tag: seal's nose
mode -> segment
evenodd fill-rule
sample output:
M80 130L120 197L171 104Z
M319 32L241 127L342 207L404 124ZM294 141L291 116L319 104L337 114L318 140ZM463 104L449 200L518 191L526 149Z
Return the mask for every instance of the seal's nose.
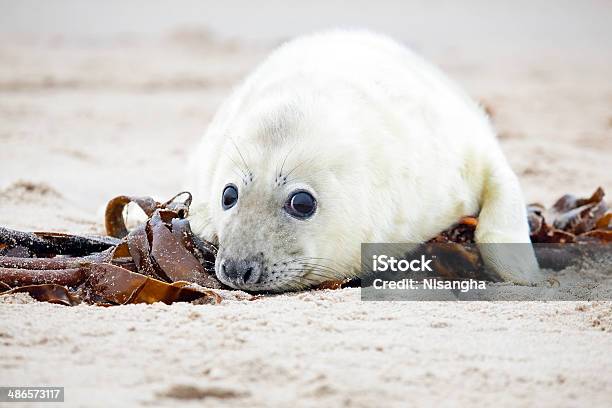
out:
M258 283L261 277L263 267L261 261L252 259L242 259L238 260L230 259L223 259L220 264L220 273L232 284L240 286L246 284L253 284Z

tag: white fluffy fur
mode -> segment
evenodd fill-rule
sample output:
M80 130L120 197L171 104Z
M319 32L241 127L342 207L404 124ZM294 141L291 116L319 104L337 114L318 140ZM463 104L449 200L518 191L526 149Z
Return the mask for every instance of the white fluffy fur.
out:
M302 288L329 278L357 274L360 264L360 242L423 242L456 222L461 216L481 213L476 236L478 242L529 242L524 203L517 179L504 158L486 115L467 95L432 65L389 38L365 32L332 31L298 38L279 47L240 85L220 108L193 158L191 190L197 203L191 221L198 233L220 244L218 260L229 256L236 258L264 255L267 274L257 285L240 285L244 289L290 290ZM511 255L485 249L486 260L502 279L523 282L535 279L537 266L530 246L521 256L519 269ZM318 200L317 213L306 222L289 217L281 207L295 188L307 188ZM238 205L226 212L221 207L221 196L224 186L232 181L239 189ZM291 170L286 186L276 181L281 168L284 177ZM321 268L290 260L307 257ZM242 174L247 173L245 186Z

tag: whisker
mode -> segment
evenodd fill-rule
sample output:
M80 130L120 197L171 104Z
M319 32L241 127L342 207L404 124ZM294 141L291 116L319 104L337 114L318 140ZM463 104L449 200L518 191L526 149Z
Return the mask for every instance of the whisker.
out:
M224 151L223 150L223 154L227 157L228 157L230 161L231 161L242 174L243 175L236 173L243 182L246 180L247 174L242 168L230 155L230 154ZM231 169L234 171L235 171L235 169Z
M252 172L247 163L238 146L234 140L230 137L228 137L229 139L233 144L240 157L248 172L249 173L247 174L252 176Z
M247 183L246 182L245 176L240 174L236 169L232 168L232 171L241 179L243 183Z
M297 144L294 144L288 151L284 158L280 168L276 173L276 175L277 173L279 178L280 176L281 178L284 167L289 156L295 148Z
M323 261L331 263L335 265L340 268L347 269L351 269L351 265L343 263L340 263L334 259L317 257L303 257L299 258L295 258L290 261L294 262L311 261L311 260L318 261Z
M302 162L297 165L286 175L287 177L295 170L299 167L299 166L314 160L314 157L313 159L309 159ZM321 167L319 168L314 170L310 169L309 172L310 175L315 175L325 170L328 170L325 168ZM298 179L298 177L294 177L292 178L288 178L285 182L289 183L294 181Z
M344 277L334 273L330 273L330 271L321 270L314 268L299 268L297 269L289 269L287 270L292 271L305 272L305 274L300 277L295 278L302 278L306 277L310 275L321 278L322 281L329 280L335 280ZM317 281L312 281L315 282Z
M205 245L210 246L216 251L214 252L218 252L218 246L217 246L213 243L209 241L204 240Z
M309 268L289 268L285 270L287 271L291 271L306 272L311 273L316 276L326 277L330 277L334 275L329 273L332 271L322 270L315 268L307 267Z
M316 268L322 271L328 271L336 274L340 274L341 273L337 270L333 268L322 265L316 264L306 263L302 263L299 265L312 268Z
M285 176L286 177L287 177L292 174L295 170L304 164L310 161L312 161L315 159L313 158L309 158L311 159L307 159L303 160L300 162L289 171Z

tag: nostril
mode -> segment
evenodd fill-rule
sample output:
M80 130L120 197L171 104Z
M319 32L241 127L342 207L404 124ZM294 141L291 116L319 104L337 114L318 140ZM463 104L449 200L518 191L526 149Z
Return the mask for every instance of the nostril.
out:
M235 279L237 275L236 264L233 260L224 259L220 262L219 267L219 274L223 277L230 280L235 280Z
M248 282L250 278L251 277L253 272L253 268L251 267L247 267L245 271L243 276L243 280L246 282Z
M263 266L259 261L252 262L246 267L244 275L243 275L245 283L256 284L260 282L262 275Z

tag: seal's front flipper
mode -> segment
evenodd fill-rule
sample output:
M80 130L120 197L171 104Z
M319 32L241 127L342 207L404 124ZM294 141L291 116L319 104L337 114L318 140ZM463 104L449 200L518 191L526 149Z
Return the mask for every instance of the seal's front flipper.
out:
M509 281L524 284L534 283L543 279L530 241L526 210L519 184L517 178L507 165L497 163L488 174L484 183L478 227L475 234L475 238L488 271L492 278L503 281Z
M507 281L525 285L542 281L544 277L540 271L531 243L478 243L479 249L484 261L487 272L492 279L500 281Z

